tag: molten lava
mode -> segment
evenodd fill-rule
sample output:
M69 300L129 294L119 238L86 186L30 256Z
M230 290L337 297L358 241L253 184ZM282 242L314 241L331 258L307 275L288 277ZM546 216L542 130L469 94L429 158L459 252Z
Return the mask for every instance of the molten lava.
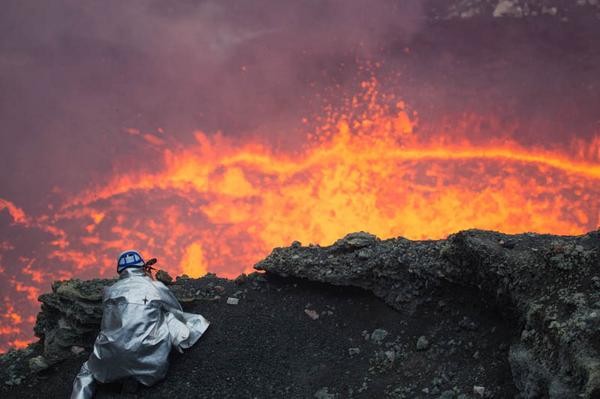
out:
M470 116L454 123L454 128L420 133L417 115L392 96L379 93L375 79L363 84L364 93L351 99L343 112L331 112L310 135L306 146L295 153L277 151L264 142L242 142L217 134L196 133L196 143L193 147L171 144L166 139L146 134L144 140L161 149L163 159L159 170L124 171L81 193L46 215L31 216L9 201L0 200L0 209L7 208L15 229L42 231L47 237L35 251L27 252L10 242L0 242L0 255L19 252L19 274L10 276L13 292L3 293L5 312L1 317L0 349L27 344L37 308L34 298L56 279L73 277L112 276L115 272L115 256L123 249L136 248L148 256L157 256L161 267L173 274L184 273L196 277L209 271L230 277L252 270L252 265L276 246L288 245L292 240L326 245L349 232L365 230L384 238L402 236L413 239L435 239L468 227L515 233L528 231L561 234L579 234L597 228L600 222L600 136L588 142L573 142L569 148L525 147L504 132L492 117L477 117L487 121L486 133L474 128ZM0 258L0 272L6 274L6 255Z

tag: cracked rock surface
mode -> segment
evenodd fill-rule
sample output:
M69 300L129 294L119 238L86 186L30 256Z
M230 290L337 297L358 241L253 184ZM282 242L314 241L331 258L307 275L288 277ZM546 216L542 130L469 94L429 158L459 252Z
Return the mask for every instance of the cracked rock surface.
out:
M574 397L595 398L600 396L600 292L598 288L600 237L599 231L575 237L530 234L508 235L487 231L469 230L452 235L447 240L429 241L412 241L402 238L383 240L364 232L350 234L328 247L294 245L275 249L267 258L256 265L257 269L284 276L296 277L335 285L360 287L369 290L400 312L412 314L429 299L433 289L453 287L457 296L461 289L476 289L484 300L501 310L507 323L513 323L519 331L520 338L511 343L508 358L515 384L524 398L540 397L561 398Z

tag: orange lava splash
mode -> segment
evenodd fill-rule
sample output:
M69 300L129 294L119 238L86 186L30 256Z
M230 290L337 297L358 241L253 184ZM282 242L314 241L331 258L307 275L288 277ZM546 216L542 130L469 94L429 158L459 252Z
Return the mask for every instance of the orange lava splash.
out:
M274 149L265 141L245 141L217 134L195 133L196 145L186 147L146 133L144 140L162 151L162 161L158 170L124 171L79 194L50 214L32 217L8 201L0 200L0 209L7 208L15 228L39 229L49 236L32 256L21 256L23 274L12 276L14 289L3 301L20 311L22 319L2 315L1 348L32 335L22 327L30 324L37 309L30 301L53 280L75 276L109 276L115 273L114 257L123 249L136 248L148 256L157 256L161 265L172 274L186 273L197 278L208 271L231 277L250 269L275 246L287 245L294 240L325 245L350 232L364 230L385 238L402 236L413 239L437 239L462 229L479 228L514 233L529 231L559 234L578 234L598 228L600 221L600 136L586 142L575 141L559 148L523 146L490 117L477 117L488 121L484 130L477 128L469 116L439 131L420 132L418 115L393 96L380 93L375 79L363 83L363 93L350 99L343 111L330 111L309 136L306 145L294 153ZM9 242L0 249L5 253L18 250ZM0 257L0 271L7 270Z

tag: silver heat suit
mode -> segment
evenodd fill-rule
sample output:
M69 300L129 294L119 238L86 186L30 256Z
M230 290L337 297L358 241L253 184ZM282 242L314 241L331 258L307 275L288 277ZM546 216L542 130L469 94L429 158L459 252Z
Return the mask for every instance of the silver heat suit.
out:
M100 331L97 337L91 354L82 367L73 384L71 399L86 399L94 397L95 381L106 383L128 378L132 378L147 386L152 385L165 377L168 367L168 356L173 346L181 352L195 343L210 325L202 315L183 312L179 303L170 290L163 284L147 276L142 268L128 268L121 272L119 280L110 287L105 288L103 299L103 314Z

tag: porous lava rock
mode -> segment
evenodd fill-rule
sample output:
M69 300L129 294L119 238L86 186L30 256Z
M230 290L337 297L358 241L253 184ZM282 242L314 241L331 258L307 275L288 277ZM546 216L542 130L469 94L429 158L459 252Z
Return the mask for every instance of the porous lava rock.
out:
M507 322L514 323L521 332L520 339L510 344L509 359L515 384L525 398L543 397L558 398L576 397L595 398L600 396L600 291L596 285L600 271L600 231L574 237L532 234L508 235L489 231L467 230L450 236L445 240L412 241L404 238L383 240L364 232L350 234L327 247L294 245L284 248L277 248L265 259L255 266L258 270L337 285L359 287L369 290L399 311L411 313L421 304L430 299L430 293L434 287L454 287L456 295L460 295L461 288L477 289L487 301L501 309Z

